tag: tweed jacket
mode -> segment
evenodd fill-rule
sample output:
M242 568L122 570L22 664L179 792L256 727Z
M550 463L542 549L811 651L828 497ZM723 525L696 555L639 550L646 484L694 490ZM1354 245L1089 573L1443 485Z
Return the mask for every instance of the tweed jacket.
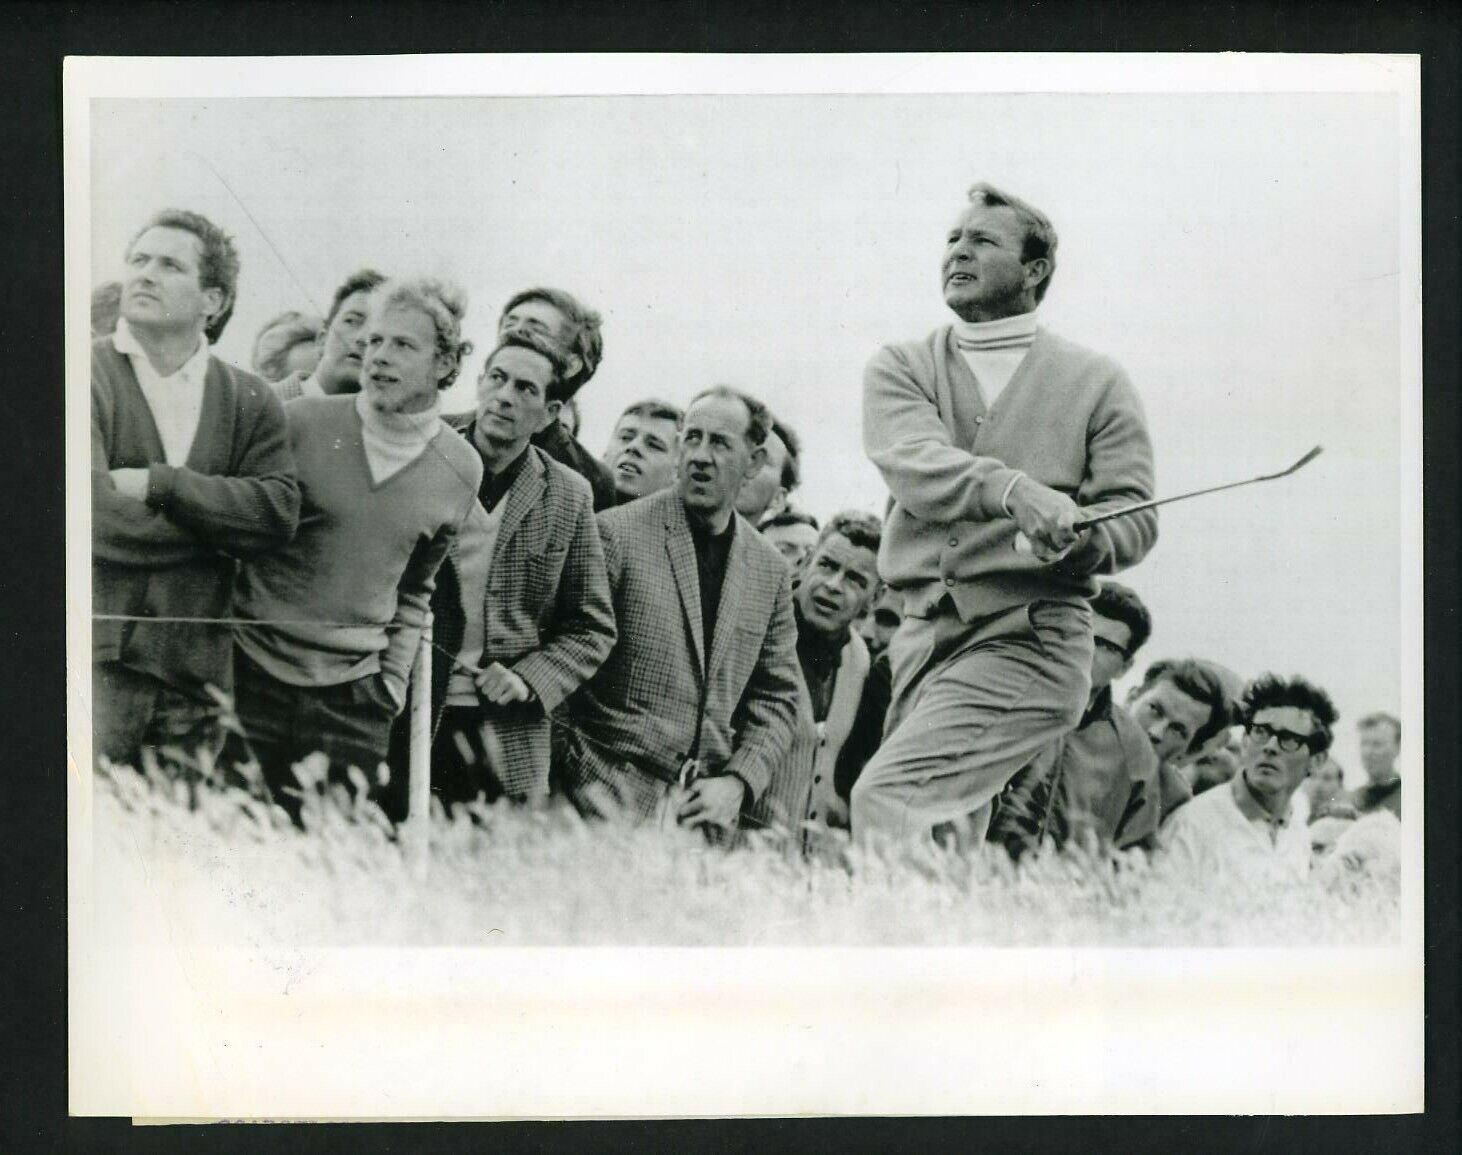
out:
M516 797L547 792L550 757L549 715L597 669L615 644L616 627L601 541L593 512L590 488L583 478L530 444L526 462L502 501L502 516L489 573L485 604L474 611L484 617L482 669L496 661L517 674L532 690L537 702L505 709L485 704L483 718L496 742L494 770L508 795ZM434 725L440 722L452 666L445 654L457 654L462 646L466 616L456 564L456 543L438 573L432 604L435 640L440 647L432 667L432 710ZM474 435L471 415L449 422L470 442Z
M600 513L599 519L619 633L615 648L598 672L566 705L567 742L562 755L565 784L576 798L598 783L621 803L623 817L648 819L694 745L703 695L699 756L705 773L735 773L748 785L747 808L762 798L775 769L785 761L798 722L800 683L789 569L779 553L737 514L710 654L706 654L695 549L679 492L667 490Z
M281 403L261 380L211 356L208 361L199 427L184 467L168 466L151 411L127 357L116 349L111 336L93 342L91 368L92 523L93 604L95 614L152 618L227 618L232 610L232 587L238 560L285 546L296 532L301 498ZM121 621L102 618L93 624L94 660L117 661L204 701L208 684L227 690L232 686L232 637L227 627L184 621ZM118 493L109 472L124 467L148 469L147 500L140 502Z

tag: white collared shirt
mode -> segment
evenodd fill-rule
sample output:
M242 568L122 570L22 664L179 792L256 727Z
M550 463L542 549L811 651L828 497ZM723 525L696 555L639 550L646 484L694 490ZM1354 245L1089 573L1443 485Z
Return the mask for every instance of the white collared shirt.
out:
M163 448L166 463L177 468L184 465L197 434L201 418L206 373L210 354L210 346L206 336L201 336L198 350L174 373L165 377L159 374L125 319L119 319L113 337L115 349L128 357L144 397L151 411Z

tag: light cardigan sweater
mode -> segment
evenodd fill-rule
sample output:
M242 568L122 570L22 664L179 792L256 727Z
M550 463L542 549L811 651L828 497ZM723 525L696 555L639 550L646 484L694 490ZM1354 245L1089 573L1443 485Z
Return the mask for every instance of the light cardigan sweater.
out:
M299 686L333 686L381 672L398 701L404 701L408 673L417 648L438 569L464 516L474 503L482 469L478 454L440 419L426 448L410 463L377 484L371 474L355 395L295 399L286 409L302 498L298 533L289 547L244 566L235 596L239 617L278 624L238 627L239 646L276 680Z
M865 451L883 476L893 499L878 559L881 576L904 595L906 613L923 618L948 591L961 618L970 621L1038 600L1075 601L1096 593L1094 575L1112 573L1140 562L1157 539L1157 513L1151 511L1095 526L1081 546L1050 565L1014 548L1017 524L1003 512L1002 499L1019 472L1064 493L1092 512L1150 499L1153 495L1152 449L1140 400L1121 369L1112 361L1041 329L997 402L988 411L949 325L921 340L883 348L870 360L864 379L863 432Z

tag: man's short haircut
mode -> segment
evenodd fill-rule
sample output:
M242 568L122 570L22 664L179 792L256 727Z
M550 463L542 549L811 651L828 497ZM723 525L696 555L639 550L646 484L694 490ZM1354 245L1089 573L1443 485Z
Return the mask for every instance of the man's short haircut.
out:
M1055 228L1046 215L1027 202L984 182L978 182L969 188L968 195L971 202L989 207L1008 207L1013 211L1024 229L1020 259L1025 263L1043 257L1049 264L1047 275L1033 290L1038 304L1043 298L1055 273L1058 238Z
M500 314L499 322L516 307L528 301L541 300L553 306L569 321L574 331L568 341L567 352L577 355L583 367L565 382L565 391L562 401L572 397L593 377L603 358L602 316L565 290L545 287L535 287L519 292L511 297Z
M1401 740L1401 723L1399 718L1386 711L1369 713L1358 720L1357 729L1362 731L1382 725L1390 726L1393 731L1398 747Z
M434 278L387 281L381 288L380 308L407 306L419 309L432 319L436 332L436 351L450 356L453 365L447 374L437 382L439 390L445 390L456 380L464 359L472 351L472 343L461 338L461 323L467 307L467 296L464 290L449 282Z
M385 275L371 268L365 268L352 274L336 289L324 321L324 327L328 328L347 299L358 292L372 292L387 281Z
M1298 675L1286 680L1272 674L1264 674L1252 681L1244 690L1240 718L1246 729L1252 722L1260 710L1283 707L1297 708L1311 713L1315 726L1310 746L1312 753L1328 752L1332 739L1332 727L1339 717L1338 712L1329 696L1324 690Z
M764 404L743 391L724 385L715 385L702 391L694 396L687 407L687 411L702 399L709 397L718 397L740 401L748 409L749 419L746 434L748 441L754 446L764 445L772 425L771 413Z
M93 338L107 336L114 332L119 317L122 286L119 281L110 281L96 287L92 293L90 303L90 325Z
M833 535L842 535L852 546L870 550L876 557L880 549L882 524L875 515L859 510L848 510L835 513L819 534L814 551Z
M516 331L502 335L483 363L482 373L487 371L500 351L514 347L530 350L544 357L551 364L552 376L546 392L546 400L551 401L565 402L569 399L566 393L565 376L567 369L567 353L560 345L546 337L532 331Z
M179 209L164 209L152 217L133 237L127 248L128 253L145 232L153 228L170 228L189 232L198 238L200 247L200 286L204 289L218 288L223 291L223 302L218 312L209 319L204 331L211 344L216 344L232 314L236 298L240 261L233 239L201 214Z
M1089 600L1094 613L1127 626L1131 636L1126 652L1128 658L1132 658L1151 636L1152 622L1150 613L1135 591L1119 582L1105 581L1100 584L1097 594Z
M770 430L778 436L786 448L786 453L781 472L780 485L789 495L800 483L800 457L801 447L800 438L783 421L773 417Z
M1234 723L1236 708L1217 670L1210 664L1199 659L1186 658L1154 662L1147 668L1137 692L1139 697L1161 681L1169 681L1182 693L1209 708L1209 718L1193 735L1188 746L1189 751L1200 748L1222 730Z
M758 528L763 531L774 528L801 525L809 526L815 530L821 529L817 520L812 514L805 511L788 507L769 519L758 524ZM818 539L820 544L822 535Z
M684 421L684 413L680 408L669 402L656 398L648 398L632 404L623 411L619 419L629 416L636 416L651 420L666 420L673 421L678 431Z
M251 363L253 370L267 381L280 381L286 374L285 366L289 352L300 344L313 344L321 331L322 323L319 317L294 310L288 310L270 319L260 330L256 338Z

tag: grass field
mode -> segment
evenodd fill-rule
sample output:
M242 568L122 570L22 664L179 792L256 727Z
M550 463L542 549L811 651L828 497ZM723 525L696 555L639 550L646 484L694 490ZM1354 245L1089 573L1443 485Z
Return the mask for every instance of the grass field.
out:
M122 768L95 776L94 864L99 877L167 886L172 908L218 932L324 945L880 945L1101 946L1350 945L1393 943L1399 936L1399 879L1340 872L1304 884L1261 890L1174 878L1138 854L1116 862L1075 853L1047 854L1016 867L999 852L966 857L947 852L922 861L845 852L834 859L805 861L763 843L724 853L648 831L584 823L566 806L534 813L501 806L433 819L429 859L416 870L381 814L341 788L306 805L307 834L239 790L199 789L191 803L183 783Z

